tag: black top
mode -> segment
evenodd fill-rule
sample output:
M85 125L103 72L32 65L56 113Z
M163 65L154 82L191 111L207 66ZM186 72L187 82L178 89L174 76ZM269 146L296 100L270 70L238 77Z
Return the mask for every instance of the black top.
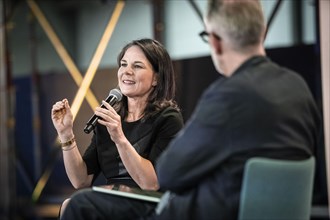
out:
M318 140L318 134L321 124L319 111L306 83L299 75L292 71L277 65L265 57L253 57L240 66L230 78L222 77L213 83L203 94L194 113L178 137L173 140L168 148L160 157L156 169L160 186L163 189L171 190L175 194L159 219L196 219L201 220L224 219L228 220L237 218L243 170L246 160L256 156L273 158L297 160L306 158L313 154Z
M181 113L171 107L167 107L155 115L143 122L141 119L134 122L128 122L122 121L123 132L128 140L136 150L142 157L151 161L155 166L155 161L160 155L183 126L183 121ZM129 186L138 186L129 175L122 162L114 142L111 139L105 126L99 124L95 127L91 143L84 153L83 158L87 166L88 174L94 174L94 180L101 171L107 180L108 184L118 183L125 184Z

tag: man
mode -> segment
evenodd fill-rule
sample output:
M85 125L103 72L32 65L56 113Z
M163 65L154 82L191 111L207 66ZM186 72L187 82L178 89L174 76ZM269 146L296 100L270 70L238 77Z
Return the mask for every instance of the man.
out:
M293 160L301 160L311 156L317 143L318 130L320 122L319 112L307 85L297 73L277 65L266 57L263 41L266 27L261 7L259 1L238 1L210 0L205 18L205 31L200 34L209 43L213 62L221 77L213 83L209 87L203 94L192 116L183 129L158 160L156 169L160 188L168 191L155 212L148 217L141 213L136 216L153 219L194 219L198 220L227 219L237 219L241 185L244 165L248 158L257 156Z

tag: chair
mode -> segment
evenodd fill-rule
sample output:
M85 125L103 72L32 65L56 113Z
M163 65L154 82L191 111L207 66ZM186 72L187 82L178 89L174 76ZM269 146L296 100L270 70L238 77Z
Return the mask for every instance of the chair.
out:
M243 178L239 211L239 220L299 220L310 219L315 164L315 158L311 157L308 159L300 161L294 161L260 158L257 157L249 159L246 163Z

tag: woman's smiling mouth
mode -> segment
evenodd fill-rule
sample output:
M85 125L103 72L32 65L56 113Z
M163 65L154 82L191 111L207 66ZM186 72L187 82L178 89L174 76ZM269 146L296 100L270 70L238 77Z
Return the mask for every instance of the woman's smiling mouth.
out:
M126 84L135 84L135 82L131 80L123 80L123 83Z

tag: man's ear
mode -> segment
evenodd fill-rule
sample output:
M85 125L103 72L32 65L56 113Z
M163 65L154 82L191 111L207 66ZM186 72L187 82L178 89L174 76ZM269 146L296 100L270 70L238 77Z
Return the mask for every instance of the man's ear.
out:
M221 55L223 52L222 44L222 40L219 40L213 37L211 38L210 39L210 43L214 49L214 50L217 55Z

